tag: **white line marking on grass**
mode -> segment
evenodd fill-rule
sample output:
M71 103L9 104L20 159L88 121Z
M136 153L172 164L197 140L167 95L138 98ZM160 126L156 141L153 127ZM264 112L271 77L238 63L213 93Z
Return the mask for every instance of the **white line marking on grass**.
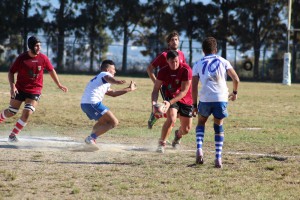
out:
M242 155L257 156L270 157L287 158L300 158L300 156L296 156L284 155L268 154L261 153L249 152L239 152L227 151L229 152L223 151L222 154L240 155ZM196 152L196 150L181 150L183 151L192 152ZM209 151L210 153L214 153L214 151Z
M80 142L75 141L69 137L51 137L29 136L23 136L19 137L19 142L15 143L8 143L8 137L0 137L0 146L1 148L5 148L7 146L14 146L18 149L33 149L31 150L37 149L41 150L42 149L62 150L77 151L87 151L87 147L84 141ZM155 152L155 147L124 144L108 143L97 143L97 147L100 151L119 152L126 151L149 152ZM239 155L258 156L280 158L295 158L299 160L300 156L283 155L269 154L254 152L241 152L227 151L223 151L223 154ZM182 149L178 151L189 152L195 152L196 150ZM169 151L174 149L170 147L168 152L177 152L175 151ZM208 151L206 152L214 153L214 151ZM5 143L3 146L1 143ZM93 149L94 152L97 149Z
M263 128L255 127L248 127L244 128L240 128L243 130L248 130L253 131L260 130Z
M82 144L80 143L75 141L71 138L67 137L48 137L30 136L23 136L19 137L18 135L18 139L21 140L17 143L13 143L11 144L16 144L25 142L29 142L42 143L40 144L45 143L69 144ZM8 137L4 137L6 138L0 138L0 142L6 142L8 141Z

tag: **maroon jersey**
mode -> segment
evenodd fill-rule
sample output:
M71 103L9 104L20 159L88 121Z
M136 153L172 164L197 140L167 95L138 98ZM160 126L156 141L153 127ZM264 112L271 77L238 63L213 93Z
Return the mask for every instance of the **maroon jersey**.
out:
M182 81L187 81L192 80L192 71L189 65L188 65L184 63L179 64L179 68L175 70L171 70L170 66L166 66L160 69L158 73L157 79L163 82L163 85L166 89L165 93L166 97L171 99L178 95L181 90L181 85ZM185 97L182 98L179 102L184 104L191 105L193 104L192 95L191 84L190 86L187 93Z
M28 53L29 52L26 52L22 54L18 56L18 57L15 61L10 68L10 73L18 73L17 77L16 88L21 91L24 92L32 94L41 94L41 93L43 86L43 72L45 68L48 71L52 71L54 68L46 55L40 53L35 57L30 57Z
M170 50L167 50L165 51L160 54L152 61L151 65L155 68L159 67L161 68L167 65L168 65L167 60L167 52ZM186 62L183 52L179 50L177 50L178 54L179 62L182 63L186 63Z

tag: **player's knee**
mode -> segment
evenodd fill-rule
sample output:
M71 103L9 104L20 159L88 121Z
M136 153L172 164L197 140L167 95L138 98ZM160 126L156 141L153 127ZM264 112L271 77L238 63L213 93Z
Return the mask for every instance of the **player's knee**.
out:
M182 127L181 130L182 131L182 135L188 134L190 132L191 128L190 126L185 126L187 127Z
M25 103L24 109L30 111L31 113L35 112L35 108L32 104L28 103L26 105Z
M19 110L18 108L12 107L11 104L7 110L9 112L5 113L6 115L6 117L10 117L16 115Z
M172 117L173 118L171 118L168 120L170 124L173 124L171 125L175 124L177 119Z
M114 128L118 126L119 122L116 118L115 120L113 120L111 124L112 128Z

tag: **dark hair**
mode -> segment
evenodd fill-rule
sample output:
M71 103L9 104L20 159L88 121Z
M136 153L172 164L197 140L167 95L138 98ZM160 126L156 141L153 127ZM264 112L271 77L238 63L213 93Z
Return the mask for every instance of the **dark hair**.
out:
M214 52L217 48L217 42L215 38L213 37L208 37L203 41L202 46L203 52L206 54L210 54Z
M104 60L101 65L100 67L101 71L106 70L109 66L110 65L115 65L115 63L111 60Z
M178 52L175 50L170 50L169 52L168 50L167 56L167 60L171 58L171 59L175 59L173 58L178 57Z
M29 37L27 42L28 44L28 48L33 51L34 51L34 48L37 43L40 43L40 41L37 37L33 36L32 36L30 37Z
M177 31L174 31L170 33L166 38L167 43L169 43L172 38L174 37L178 37L179 40L179 35Z

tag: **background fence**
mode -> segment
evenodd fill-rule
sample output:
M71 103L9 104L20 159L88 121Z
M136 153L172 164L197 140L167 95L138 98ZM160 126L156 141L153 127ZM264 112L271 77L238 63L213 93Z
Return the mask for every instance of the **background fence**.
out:
M90 73L90 57L89 59L90 50L88 41L78 41L74 38L66 38L65 42L64 61L63 59L64 67L62 73ZM280 45L272 45L274 47L260 51L259 66L260 81L264 81L281 82L283 75L283 56L286 51L282 48L279 48ZM227 49L227 59L229 60L236 70L241 79L252 81L253 78L254 58L254 51L250 50L246 52L241 52L234 48L229 46ZM142 46L135 46L129 41L127 59L127 74L133 73L146 76L146 69L153 58L149 56L143 56L140 52L146 48ZM92 73L96 73L100 64L103 59L112 59L116 64L117 70L120 70L122 66L123 46L123 41L115 42L108 46L108 52L95 54ZM0 71L7 71L11 64L19 54L17 50L9 48L9 43L4 46L0 46ZM296 59L292 59L291 67L292 73L292 82L300 82L300 45L292 47L292 55ZM40 36L42 44L42 52L48 56L56 68L57 44L48 40ZM195 42L193 45L193 57L192 64L203 56L200 43ZM183 51L188 63L189 54L188 41L182 39L180 48ZM22 41L20 41L20 46L22 46Z

